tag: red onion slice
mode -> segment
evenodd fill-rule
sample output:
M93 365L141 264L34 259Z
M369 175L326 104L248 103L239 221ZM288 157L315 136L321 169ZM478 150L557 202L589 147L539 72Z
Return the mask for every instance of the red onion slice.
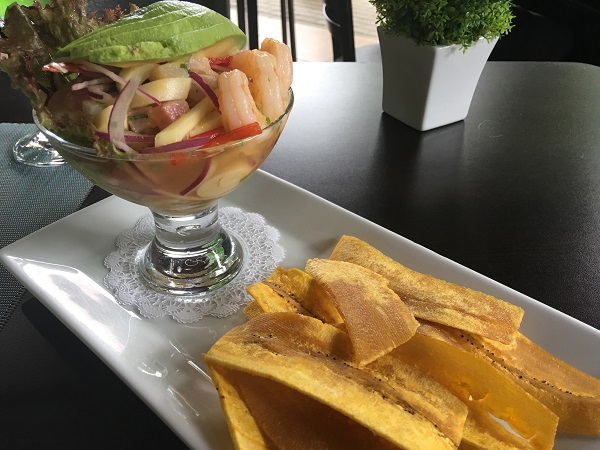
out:
M139 169L135 163L131 161L127 161L128 166L139 176L145 181L150 182L152 185L153 181L140 169Z
M73 61L76 65L88 71L93 72L97 72L102 74L106 76L112 80L123 85L127 83L127 81L112 71L98 64L93 63L88 61Z
M153 104L160 105L161 103L161 101L156 98L142 89L138 88L138 91L142 94L144 95L151 100Z
M104 95L94 90L87 89L87 92L89 96L93 98L98 100L102 100L104 99Z
M204 80L200 75L194 72L188 71L189 75L203 90L209 97L218 111L219 105L218 99L216 94L213 90Z
M117 97L110 113L108 127L108 136L116 148L126 153L133 154L138 153L126 143L124 124L128 113L129 107L137 91L139 84L139 80L134 79L127 81Z
M71 90L74 91L84 89L96 85L109 83L111 81L110 78L106 77L98 77L100 78L96 78L77 83L76 83L71 86Z
M191 184L181 191L180 190L180 195L184 196L185 195L197 187L205 179L209 172L212 161L212 159L207 159L202 171L198 176Z
M86 61L76 61L75 63L79 66L89 71L93 71L101 73L105 75L118 84L124 85L128 82L126 80L110 70L100 65ZM138 80L138 91L142 94L149 98L153 103L158 105L161 103L160 100L141 89L139 89L139 84L144 80Z
M131 134L125 133L124 138L125 142L130 143L153 143L155 138L153 135L137 134ZM110 137L109 133L100 131L96 132L96 134L100 139L109 141Z
M89 95L93 98L101 101L107 104L114 104L115 100L114 96L106 92L105 91L106 86L100 85L93 85L87 87L87 91Z

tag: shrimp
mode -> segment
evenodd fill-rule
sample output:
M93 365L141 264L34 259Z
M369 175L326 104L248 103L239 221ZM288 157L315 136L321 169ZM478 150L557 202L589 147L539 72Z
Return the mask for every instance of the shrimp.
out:
M276 71L277 61L275 56L267 52L256 50L247 50L234 54L228 67L242 71L247 75L249 82L249 88L258 108L265 117L268 124L274 121L284 113L287 105L287 91L282 91L281 85L281 81Z
M217 95L219 102L219 107L222 117L223 125L226 131L238 128L242 126L257 122L264 128L266 120L257 107L250 91L248 78L244 72L233 68L233 70L219 74L217 81L218 85Z
M267 38L262 41L260 49L261 51L265 51L275 56L277 62L276 71L280 79L282 91L286 93L291 86L293 78L293 61L290 48L285 44L273 38Z

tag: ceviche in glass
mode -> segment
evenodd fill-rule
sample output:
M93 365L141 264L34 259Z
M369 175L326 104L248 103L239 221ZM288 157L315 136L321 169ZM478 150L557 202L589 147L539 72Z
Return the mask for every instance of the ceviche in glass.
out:
M90 16L90 25L78 37L35 57L40 66L26 83L17 75L15 85L35 87L29 94L34 107L36 124L66 161L97 185L122 198L149 207L155 220L155 238L136 260L145 281L156 290L189 296L215 289L232 279L240 268L243 256L240 244L220 227L218 219L218 200L236 188L256 170L270 153L282 132L293 105L291 52L286 45L274 39L265 39L259 49L245 50L246 37L230 20L200 5L179 1L161 1L129 12L104 10L105 20ZM76 0L55 0L46 7L32 7L50 16ZM22 70L14 51L3 59ZM18 11L31 14L31 10L21 6ZM11 47L3 43L0 52Z

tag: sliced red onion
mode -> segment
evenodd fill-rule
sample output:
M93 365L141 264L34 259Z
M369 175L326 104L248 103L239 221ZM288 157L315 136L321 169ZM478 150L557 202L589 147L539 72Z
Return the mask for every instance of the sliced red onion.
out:
M201 147L211 140L215 136L207 135L191 139L176 142L168 144L162 146L140 149L138 153L149 154L167 153L169 152L185 150L192 150Z
M100 85L93 86L89 86L87 89L88 94L93 98L101 101L107 104L114 104L115 100L114 96L106 92L105 92L104 88Z
M119 84L124 85L128 82L126 80L110 70L100 65L86 61L76 61L76 64L81 67L90 71L95 71L104 74L112 80ZM161 104L160 100L141 89L139 89L139 84L144 80L138 80L138 91L142 94L149 98L152 102L156 104Z
M185 195L197 187L205 179L209 172L210 167L213 159L207 159L202 171L194 181L188 186L181 191L180 190L180 195L184 196Z
M145 181L150 183L151 187L154 184L152 180L133 162L131 161L127 161L128 166L139 176Z
M153 143L155 138L153 135L139 134L129 134L125 133L124 138L125 142L130 143ZM100 139L108 141L110 140L110 136L108 132L97 131L96 134Z
M109 83L111 81L110 78L106 77L98 77L100 78L96 78L77 83L76 83L71 86L71 90L74 91L83 89L96 85Z
M99 100L103 100L104 96L101 94L95 91L93 91L89 89L87 89L87 92L89 96L95 99Z
M123 85L127 83L127 81L109 69L98 64L93 63L88 61L75 61L74 63L82 68L92 72L97 72L103 74L112 80Z
M108 138L112 141L116 148L126 153L133 154L138 153L126 143L124 124L128 113L129 107L137 91L139 84L139 80L134 79L127 81L117 97L110 113L108 127Z
M143 90L138 88L138 91L142 94L149 98L152 102L153 104L160 105L161 103L162 102L155 97Z
M205 82L202 76L192 71L188 71L190 76L203 90L209 97L213 103L216 109L219 109L219 104L217 96L213 89Z

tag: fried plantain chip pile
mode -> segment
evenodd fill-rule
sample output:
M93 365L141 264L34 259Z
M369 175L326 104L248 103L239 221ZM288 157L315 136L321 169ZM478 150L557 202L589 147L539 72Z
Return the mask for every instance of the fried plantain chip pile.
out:
M342 236L329 259L310 259L303 270L277 268L269 278L246 288L254 300L244 309L249 321L230 330L203 356L219 394L234 444L239 449L525 449L544 450L552 448L557 430L565 433L600 434L600 380L585 374L552 356L518 332L524 310L494 297L412 271L355 237Z

